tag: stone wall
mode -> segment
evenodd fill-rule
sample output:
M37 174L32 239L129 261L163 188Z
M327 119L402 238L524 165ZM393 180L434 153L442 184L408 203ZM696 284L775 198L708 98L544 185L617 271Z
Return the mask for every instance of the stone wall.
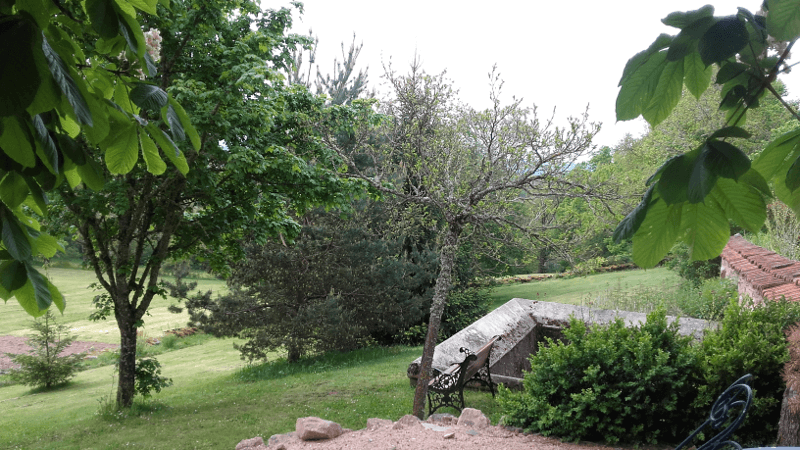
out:
M485 316L438 345L434 351L433 368L444 371L452 365L462 362L465 355L458 350L465 347L474 351L481 347L493 337L499 334L502 338L494 345L490 358L490 369L493 381L512 387L520 387L524 371L530 370L529 356L536 353L541 343L546 342L546 338L562 339L561 330L568 324L571 316L581 319L587 323L607 324L620 316L629 327L646 321L646 315L632 312L597 309L579 306L515 298ZM696 319L680 318L680 333L701 338L703 330L714 325L714 323ZM407 374L413 387L416 383L422 358L418 358L408 366ZM673 317L668 317L669 323L677 319Z

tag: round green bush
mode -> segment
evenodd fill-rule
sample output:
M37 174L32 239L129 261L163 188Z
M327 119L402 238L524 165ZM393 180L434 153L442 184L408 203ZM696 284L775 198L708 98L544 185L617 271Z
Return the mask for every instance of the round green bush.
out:
M628 328L620 318L605 326L595 325L589 328L580 320L572 318L569 327L564 330L565 342L548 341L548 345L530 358L532 370L524 376L523 392L514 392L501 387L498 401L505 415L505 423L545 435L553 435L572 440L604 441L611 444L619 442L654 443L658 440L679 441L698 423L698 414L688 408L697 393L698 358L691 344L691 338L679 336L676 322L668 326L665 311L659 310L648 315L645 325Z

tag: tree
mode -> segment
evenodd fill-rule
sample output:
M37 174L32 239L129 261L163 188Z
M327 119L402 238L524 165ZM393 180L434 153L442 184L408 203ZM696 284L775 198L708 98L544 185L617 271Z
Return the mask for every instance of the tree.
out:
M34 349L28 354L21 354L17 355L7 354L15 364L19 364L20 368L11 371L11 378L18 382L35 387L49 388L68 381L78 369L83 358L84 354L60 355L76 338L68 333L68 328L62 324L57 324L51 312L47 311L41 319L33 321L32 326L36 333L29 336L27 343Z
M800 22L795 18L800 6L799 0L770 0L764 3L765 10L755 15L741 7L735 16L713 17L714 8L709 5L694 11L671 13L661 22L681 30L676 36L661 34L650 47L629 60L623 72L617 103L617 120L628 120L642 115L653 127L668 118L681 98L684 84L691 94L698 98L709 88L714 66L718 69L715 81L721 88L720 110L726 111L725 126L704 137L693 150L683 152L665 162L648 180L648 188L638 206L619 224L614 234L616 241L632 237L634 261L640 266L651 267L658 263L678 239L687 244L693 260L705 260L719 255L730 236L729 220L747 231L758 232L766 218L767 199L774 194L796 212L800 212L800 126L774 139L760 151L752 162L745 152L729 141L749 138L752 134L743 128L747 112L762 105L766 94L773 95L794 118L800 119L793 106L784 101L775 83L779 74L788 70L790 51L800 33Z
M158 72L149 50L152 36L146 37L138 21L137 11L156 15L157 0L130 2L123 0L91 0L82 2L34 1L0 2L0 57L8 63L0 73L0 83L7 88L0 93L0 222L2 228L2 249L0 253L0 295L5 301L14 296L29 315L40 316L53 302L63 312L63 295L32 265L34 256L52 257L60 247L55 239L41 229L39 220L48 213L47 192L65 185L96 191L104 185L103 166L110 173L123 174L129 171L139 152L138 138L153 145L141 148L148 160L163 166L163 155L180 167L186 162L175 144L188 135L196 146L197 136L182 108L171 95L149 81ZM96 148L102 158L92 158L83 151L86 144ZM138 114L140 107L150 110L150 114Z
M144 24L159 31L162 38L158 83L186 105L199 133L192 139L200 150L171 154L182 159L171 169L151 158L152 143L142 134L138 135L145 157L129 159L130 169L122 175L106 170L107 183L96 192L59 188L62 215L51 224L73 224L78 230L89 261L105 294L100 296L100 316L113 314L121 334L117 406L130 407L135 390L137 326L139 327L154 296L164 294L158 283L162 265L170 258L177 259L189 255L205 260L215 272L227 274L230 262L243 257L242 238L264 243L268 237L280 235L291 241L300 228L292 217L320 204L334 205L347 197L347 187L337 176L338 165L332 152L326 149L312 126L321 116L324 102L299 86L286 86L280 73L290 62L291 51L307 39L285 33L292 23L290 9L262 11L257 2L231 0L212 4L173 0L171 10L159 8L160 16L143 17ZM86 142L82 149L88 160L99 162L103 155ZM131 140L137 141L135 133L126 130Z
M269 352L286 350L288 362L295 362L308 353L332 350L344 351L364 346L365 342L389 343L400 331L420 322L425 314L425 305L430 303L431 280L435 272L436 256L432 249L406 254L403 248L404 239L416 233L413 227L396 227L387 220L386 203L362 200L354 203L348 212L311 211L303 216L303 229L293 245L278 241L247 245L247 257L235 264L229 282L231 293L212 301L208 296L196 297L187 302L193 323L199 323L202 329L218 336L234 336L248 340L238 349L249 361L266 359Z
M388 68L386 77L393 90L394 98L384 105L385 119L378 134L385 141L375 143L373 139L376 120L368 103L353 102L362 109L358 119L338 108L333 108L325 125L329 131L327 141L347 163L351 174L369 184L372 189L405 202L419 205L438 217L439 265L419 378L414 401L414 414L421 417L442 314L450 287L460 238L471 233L491 232L497 234L526 227L521 217L514 217L515 203L544 197L573 196L593 197L602 195L591 186L582 186L569 182L565 175L578 158L592 149L590 140L599 127L588 123L586 115L571 119L567 128L554 127L551 122L540 124L533 108L524 108L519 100L502 107L498 97L501 83L495 75L491 75L493 108L480 112L458 105L454 91L443 75L428 75L415 60L408 75L399 76ZM339 148L333 132L347 128L352 133L355 151Z

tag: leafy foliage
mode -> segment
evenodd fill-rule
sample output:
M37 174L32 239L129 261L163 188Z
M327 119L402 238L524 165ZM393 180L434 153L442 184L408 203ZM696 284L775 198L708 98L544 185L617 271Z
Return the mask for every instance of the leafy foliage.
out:
M767 182L773 183L775 195L796 211L800 213L795 172L797 130L790 131L766 146L752 163L740 146L729 141L749 138L752 134L744 129L747 111L759 107L767 91L782 101L780 94L774 85L778 74L788 69L789 50L798 35L795 17L800 4L797 0L765 1L766 15L754 15L741 7L735 16L713 17L713 7L707 6L695 11L671 13L663 22L681 30L677 36L662 34L649 48L630 59L623 72L617 103L617 120L629 120L641 115L654 127L671 115L681 96L683 84L698 99L708 88L713 65L718 68L715 83L720 86L720 109L726 112L726 124L701 140L694 149L673 157L661 166L647 181L648 189L641 202L619 225L613 235L617 241L633 237L633 259L639 266L652 267L660 261L677 240L689 246L692 260L705 260L718 256L730 236L728 219L749 232L758 232L766 218L766 199L773 194ZM790 104L783 102L784 107L797 117ZM777 41L790 41L788 45Z
M5 62L13 61L13 70L3 70L0 80L6 88L0 95L0 216L2 243L0 258L0 296L6 301L13 295L29 315L40 316L53 302L63 312L64 300L58 290L32 266L32 258L39 256L50 258L61 248L52 236L44 232L38 220L48 214L47 193L58 187L76 188L82 184L89 192L101 190L105 182L102 163L90 157L87 148L101 156L110 173L123 174L131 170L142 152L148 161L164 170L163 154L186 170L178 144L187 135L196 149L200 146L196 132L186 115L168 121L168 110L183 110L162 87L151 83L158 70L144 44L145 38L137 13L156 14L157 0L147 0L130 3L122 0L98 0L68 3L35 0L3 2L0 6L0 56Z
M800 320L800 305L784 300L767 302L761 305L754 305L749 301L740 304L734 297L725 309L719 329L707 333L699 349L702 360L703 383L699 388L698 396L691 407L705 409L710 407L717 396L742 374L749 373L753 375L754 399L747 420L737 432L739 441L764 445L773 441L777 432L781 404L785 386L781 376L782 369L789 357L785 333L788 327Z
M699 362L690 344L692 338L679 336L676 323L667 325L665 311L650 313L645 324L630 328L619 318L607 326L595 325L589 328L580 320L572 317L569 327L564 330L565 342L548 341L548 345L530 357L531 371L524 376L524 392L516 393L502 387L498 401L506 414L506 423L546 435L555 435L568 439L602 440L610 444L620 442L653 443L659 440L673 441L694 426L697 412L688 414L686 408L695 396Z
M682 287L679 292L676 299L676 304L684 315L705 320L720 320L723 316L724 312L731 300L738 300L738 289L736 284L729 279L708 279L702 281L696 286L691 284Z
M697 261L690 258L688 245L681 243L677 243L671 251L671 258L666 262L666 266L670 269L675 271L686 281L697 287L705 280L719 278L721 259L718 257L704 261Z
M289 362L297 362L302 355L330 350L351 350L375 341L387 343L401 330L421 321L430 303L432 280L435 275L436 253L428 249L405 250L404 241L415 233L413 229L394 230L386 227L382 203L358 202L350 214L315 211L304 216L305 226L292 247L276 240L262 245L249 244L246 259L234 265L230 281L232 293L214 300L207 296L193 299L187 303L192 319L208 332L223 336L236 336L249 340L238 348L248 360L266 359L268 352L286 348Z
M74 337L68 334L68 326L56 323L55 318L48 310L43 317L33 322L32 326L36 333L29 336L28 343L33 349L30 354L7 354L13 362L20 365L20 369L15 369L10 372L10 376L13 381L35 387L49 388L66 382L73 377L79 368L84 355L79 353L65 356L59 355L74 341Z
M141 358L137 360L135 374L136 383L135 387L136 393L144 397L150 396L152 392L158 393L164 388L172 385L172 379L161 376L161 364L154 358Z

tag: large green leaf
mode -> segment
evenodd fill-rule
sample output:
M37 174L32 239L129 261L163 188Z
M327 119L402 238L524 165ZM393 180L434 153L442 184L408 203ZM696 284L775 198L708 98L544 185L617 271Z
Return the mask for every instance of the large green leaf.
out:
M21 307L26 311L26 313L33 317L38 317L42 315L46 312L46 309L41 309L38 304L36 292L30 280L28 280L21 288L14 291L13 293Z
M12 212L5 207L0 207L0 223L2 223L2 241L6 249L16 261L27 261L32 255L32 249L26 233L16 217Z
M182 106L174 99L170 97L169 102L178 118L186 135L188 136L193 147L196 151L200 151L201 142L200 137L193 125L188 115Z
M720 19L712 26L707 30L698 43L698 50L703 61L706 66L723 61L734 56L746 46L749 40L749 35L744 22L740 20L735 16L729 16Z
M616 113L618 121L634 119L643 113L649 105L658 85L662 73L667 65L666 52L664 51L650 55L648 59L624 80L617 98L616 105Z
M716 131L708 138L709 140L729 137L746 138L751 138L751 133L737 126L729 126L720 129Z
M781 41L793 41L800 36L800 0L767 0L769 11L767 15L767 29L770 35Z
M77 171L85 185L95 191L99 191L103 189L105 181L102 167L93 159L87 159L86 164L80 165L77 166Z
M684 69L684 63L682 58L681 60L667 62L659 78L658 83L649 103L642 113L643 117L654 127L666 119L677 104L680 99L683 87Z
M35 141L37 144L37 153L48 168L53 174L59 174L59 158L57 149L43 121L39 115L37 115L32 117L32 121Z
M41 310L45 310L51 305L53 300L52 298L47 279L40 273L29 263L26 262L25 265L28 279L33 287L37 307Z
M674 37L666 34L660 34L648 49L638 53L628 60L624 69L623 74L617 86L622 86L631 75L639 70L640 67L649 61L650 57L664 49L668 48L674 39Z
M111 39L118 35L119 31L119 21L118 16L113 4L113 0L86 0L85 7L90 19L92 27L103 39Z
M33 241L32 245L35 250L43 256L47 258L52 258L59 250L63 251L64 250L55 238L47 233L41 232Z
M710 84L713 71L711 67L705 66L698 52L692 52L685 57L684 62L684 83L691 94L699 100L700 96L705 92Z
M699 9L685 12L674 12L669 14L666 18L662 19L662 23L666 25L681 29L683 29L695 23L699 20L705 18L712 17L714 12L714 7L711 5L705 5Z
M136 127L130 124L124 127L115 129L115 138L110 142L105 150L105 159L106 165L112 174L124 174L129 172L135 165L138 159L139 151L139 146Z
M168 95L164 90L157 86L144 83L136 83L134 87L129 93L131 101L142 109L158 111L168 103Z
M11 292L21 288L27 281L27 277L25 265L21 262L16 260L4 260L0 265L0 283L4 290Z
M795 129L786 133L771 141L767 146L756 158L752 164L753 169L757 170L766 180L772 180L782 170L785 175L786 165L790 155L798 150L798 146L800 143L800 128Z
M2 133L0 133L0 148L12 159L24 167L36 167L36 161L33 138L32 134L26 123L22 122L15 117L7 117L2 120Z
M123 12L119 16L119 29L120 33L124 38L130 49L139 59L143 58L146 48L144 37L140 26L136 20L136 16L134 12L133 16ZM147 75L151 75L146 72L147 68L146 65L143 69Z
M52 76L73 109L76 117L81 124L92 126L93 122L91 112L82 93L75 80L80 78L76 71L72 68L66 66L61 58L50 46L45 39L42 44L43 52Z
M784 182L786 186L790 191L794 191L800 187L800 157L797 157L792 163L787 172Z
M146 128L149 134L160 147L163 152L183 175L188 174L189 168L185 156L166 133L151 123Z
M37 68L35 60L37 56L41 57L41 36L32 20L26 20L17 15L0 20L0 58L3 68L0 72L0 117L21 113L34 101L41 82L41 77Z
M718 256L722 251L730 236L728 220L722 208L713 198L709 197L704 203L685 204L683 209L681 227L685 232L681 239L688 244L690 248L692 260L707 260Z
M791 208L797 216L800 216L800 189L790 190L784 181L788 170L788 167L779 174L773 185L775 194L779 200Z
M702 202L714 187L717 181L718 177L711 168L709 163L713 150L709 149L708 145L704 145L699 155L694 162L689 180L687 195L688 200L691 204Z
M657 184L659 196L669 204L676 204L688 201L688 190L696 160L700 155L702 148L701 147L690 152L673 158L663 167L662 172Z
M140 132L139 137L143 155L148 171L155 175L160 175L164 173L167 167L165 162L164 162L159 154L157 146L149 136L143 132Z
M28 186L23 176L16 172L12 171L6 173L5 177L0 182L0 199L8 208L13 209L22 204L28 196L29 190Z
M724 178L720 178L717 182L715 187L711 193L714 198L724 211L726 216L732 219L740 226L753 233L759 232L766 219L766 204L762 195L754 188L744 182L737 182L731 179Z
M169 126L172 138L175 142L181 142L185 140L185 131L176 110L172 104L170 104L162 108L162 118Z
M707 143L707 147L709 151L706 163L712 173L721 177L730 178L736 180L751 168L751 162L748 156L741 150L728 142L711 139Z
M159 0L127 0L131 5L149 14L153 15L157 15L156 6Z
M645 218L647 213L647 211L653 201L652 199L653 193L655 189L655 185L651 185L648 189L640 202L634 210L625 217L618 225L613 234L614 241L618 243L622 241L630 238L637 232Z
M661 261L674 244L679 234L682 210L682 204L670 205L663 201L654 201L648 209L644 220L633 238L633 258L635 263L641 267L646 268L653 267Z

